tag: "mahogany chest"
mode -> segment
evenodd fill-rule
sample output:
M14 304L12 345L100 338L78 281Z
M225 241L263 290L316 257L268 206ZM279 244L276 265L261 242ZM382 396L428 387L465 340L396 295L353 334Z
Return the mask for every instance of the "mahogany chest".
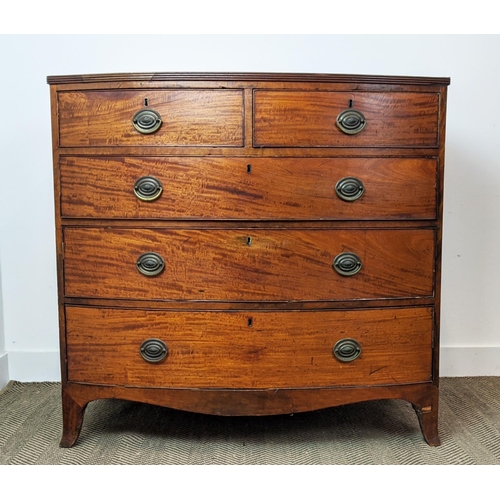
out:
M295 413L366 400L400 397L414 404L426 442L438 446L438 376L442 214L447 78L397 77L312 74L245 74L147 73L47 77L51 90L62 380L63 430L61 446L70 447L77 441L87 403L98 398L119 398L216 415L265 415Z

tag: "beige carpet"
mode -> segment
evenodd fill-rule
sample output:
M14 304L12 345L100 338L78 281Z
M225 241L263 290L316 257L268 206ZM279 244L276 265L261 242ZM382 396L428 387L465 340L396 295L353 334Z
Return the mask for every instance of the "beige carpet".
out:
M441 381L440 425L441 447L431 448L423 441L416 416L410 404L404 401L381 401L361 403L291 416L226 418L187 413L133 402L105 400L90 403L86 411L83 428L77 445L70 449L62 449L58 446L61 430L60 384L54 383L12 383L0 393L0 464L283 464L491 464L500 464L500 377L478 377L474 378L446 378Z

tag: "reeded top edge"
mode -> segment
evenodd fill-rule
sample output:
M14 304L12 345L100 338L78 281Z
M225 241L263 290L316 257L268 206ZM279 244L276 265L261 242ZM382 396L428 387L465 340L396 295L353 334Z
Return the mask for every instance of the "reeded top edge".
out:
M52 76L47 76L47 83L51 85L81 83L123 82L132 81L149 81L153 82L164 81L262 81L338 83L382 84L391 85L450 85L450 78L442 77L381 76L371 75L324 74L306 73L196 73L192 72L188 73L178 72L174 73L122 73Z

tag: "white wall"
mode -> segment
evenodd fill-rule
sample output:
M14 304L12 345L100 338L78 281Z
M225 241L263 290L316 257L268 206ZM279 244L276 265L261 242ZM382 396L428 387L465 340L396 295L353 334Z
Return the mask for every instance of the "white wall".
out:
M8 357L5 351L5 339L3 323L3 306L1 281L1 267L0 270L0 390L8 384L9 378ZM1 249L0 254L1 256ZM1 257L0 260L1 263Z
M182 71L312 72L426 76L450 76L453 82L449 90L447 135L442 328L442 375L461 375L500 374L500 260L496 259L500 241L500 156L497 150L500 139L500 103L498 85L500 78L500 36L200 36L0 36L2 115L0 120L1 154L0 211L1 261L5 346L9 359L10 378L17 380L57 380L59 376L55 255L49 97L49 88L44 81L47 75L111 72Z

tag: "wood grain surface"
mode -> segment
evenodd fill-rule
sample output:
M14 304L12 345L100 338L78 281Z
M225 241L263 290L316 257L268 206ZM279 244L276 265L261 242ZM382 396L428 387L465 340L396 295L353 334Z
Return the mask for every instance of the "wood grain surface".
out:
M383 309L356 311L292 312L256 312L251 314L251 327L249 314L240 312L197 312L175 313L148 311L67 307L68 379L73 382L149 387L224 388L262 388L319 387L417 383L429 381L431 377L431 353L433 308ZM157 338L165 342L168 348L168 356L161 363L149 363L140 356L140 344L148 338ZM362 346L361 356L352 362L341 362L333 356L333 346L343 338L353 338Z
M439 94L425 93L345 92L324 92L272 91L256 90L254 94L254 146L259 147L387 147L438 147L438 122ZM351 99L353 109L360 111L365 116L367 124L363 131L355 135L346 135L337 128L336 123L337 115L349 107Z
M59 129L59 145L63 147L156 145L187 146L200 146L204 145L241 147L243 143L243 92L239 90L121 90L109 91L59 92L58 97ZM145 108L145 99L148 99L148 108L157 111L162 116L162 124L159 130L152 134L141 134L133 127L132 120L135 113Z
M428 296L433 294L434 256L434 233L433 229L353 230L262 229L228 230L161 230L102 228L66 228L64 232L65 246L65 294L69 296L113 298L176 300L266 301L337 300ZM140 274L135 267L139 255L148 252L158 253L165 260L165 270L161 275L150 277ZM355 252L362 261L362 270L354 276L341 276L332 267L334 257L343 252Z
M307 158L128 157L92 157L67 156L60 158L61 184L61 209L63 217L70 217L205 220L383 220L434 219L436 215L436 194L437 171L436 159L424 158ZM160 197L152 202L139 200L134 194L133 188L136 180L144 176L153 176L163 185L163 191ZM352 202L341 200L335 192L336 183L344 177L355 177L363 183L365 190L361 198Z

